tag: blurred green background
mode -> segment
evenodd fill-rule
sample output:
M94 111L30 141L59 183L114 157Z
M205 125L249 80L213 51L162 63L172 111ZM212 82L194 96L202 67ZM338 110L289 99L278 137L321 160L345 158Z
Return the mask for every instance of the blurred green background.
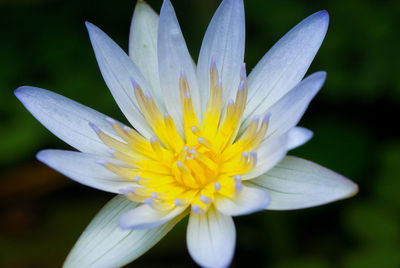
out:
M235 219L238 235L236 253L231 267L247 267L251 264L257 267L400 267L400 141L398 132L400 93L400 56L399 51L400 1L331 0L327 1L245 0L247 33L246 48L246 61L250 70L269 48L294 25L307 16L321 9L329 10L331 21L327 36L309 72L327 70L328 78L323 89L312 103L300 124L314 131L314 139L291 154L312 160L345 175L360 185L360 193L353 198L320 207L297 211L277 212L265 212ZM85 187L71 181L35 160L35 152L45 148L69 148L66 144L56 138L37 122L14 97L13 90L22 85L31 85L49 89L124 121L99 72L83 21L88 20L101 28L126 50L130 23L135 1L131 0L96 1L82 0L1 0L0 5L1 40L0 45L0 169L0 267L56 267L61 265L68 252L90 220L112 195ZM189 267L194 265L187 252L185 237L185 222L181 222L164 240L135 262L136 267ZM207 0L173 1L190 50L196 60L204 31L219 1ZM162 1L148 1L158 11Z

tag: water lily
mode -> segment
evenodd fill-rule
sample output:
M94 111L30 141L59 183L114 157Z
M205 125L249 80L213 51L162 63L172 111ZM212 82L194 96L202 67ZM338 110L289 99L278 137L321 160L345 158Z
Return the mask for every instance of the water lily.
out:
M286 210L312 207L348 197L356 193L357 185L342 176L309 161L286 155L288 151L307 142L313 134L310 130L296 126L311 100L324 84L326 72L317 72L303 78L323 40L328 26L328 12L320 11L303 20L275 44L247 76L244 60L245 28L243 0L223 0L212 19L204 37L197 65L193 61L188 51L173 8L169 0L164 0L159 17L145 2L138 1L132 21L128 55L102 31L91 23L86 24L102 75L112 94L131 126L125 125L100 113L50 91L27 86L18 88L15 93L28 110L46 127L57 136L79 151L45 150L38 153L37 159L76 181L91 187L119 194L103 208L83 233L65 262L65 267L112 267L124 265L139 257L166 235L177 222L188 214L187 245L191 256L199 265L207 267L227 267L232 260L236 239L233 217L263 210Z

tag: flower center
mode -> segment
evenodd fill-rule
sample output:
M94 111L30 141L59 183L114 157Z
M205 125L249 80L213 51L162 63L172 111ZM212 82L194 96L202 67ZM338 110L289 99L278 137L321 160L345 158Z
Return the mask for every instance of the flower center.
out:
M123 166L112 163L101 163L107 168L118 175L132 181L132 186L120 191L133 201L144 203L158 210L167 211L179 206L191 206L192 212L197 213L205 212L215 199L222 197L233 198L243 189L241 175L248 173L256 164L258 155L255 151L265 136L269 119L269 115L263 118L255 117L244 134L236 138L246 104L248 90L244 63L241 72L241 77L235 100L229 100L223 109L223 97L222 84L214 60L210 67L210 95L205 113L200 125L195 112L189 86L183 71L179 80L180 97L183 120L183 133L180 135L170 114L162 114L150 94L144 92L138 84L132 80L135 97L144 117L157 136L148 140L132 129L121 125L112 119L107 119L115 131L123 141L115 139L103 132L91 123L92 127L113 156L125 165Z

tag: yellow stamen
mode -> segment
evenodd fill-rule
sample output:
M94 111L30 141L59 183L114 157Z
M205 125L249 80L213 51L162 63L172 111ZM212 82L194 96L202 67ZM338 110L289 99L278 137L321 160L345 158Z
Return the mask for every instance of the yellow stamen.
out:
M192 96L186 76L182 71L179 81L179 90L184 126L184 135L180 136L170 115L161 113L152 97L142 91L141 87L132 81L135 97L144 117L157 136L148 140L132 129L121 125L114 120L107 119L121 140L110 136L91 124L101 141L108 147L111 155L122 164L100 162L100 163L115 174L132 181L132 187L121 190L131 201L143 203L159 211L168 211L176 207L182 207L191 206L192 213L203 213L207 211L216 199L223 197L234 198L243 188L241 176L251 171L257 164L257 155L256 150L266 135L269 115L262 119L255 117L244 134L238 139L237 134L246 105L248 90L245 69L243 64L235 100L229 101L223 110L223 86L215 62L211 62L210 71L210 94L205 112L200 125L194 109Z

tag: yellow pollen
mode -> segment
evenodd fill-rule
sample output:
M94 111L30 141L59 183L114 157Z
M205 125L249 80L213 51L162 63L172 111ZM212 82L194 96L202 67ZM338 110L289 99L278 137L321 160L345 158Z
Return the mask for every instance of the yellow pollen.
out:
M143 203L158 211L168 211L178 207L190 206L192 213L201 213L206 212L216 199L223 197L228 198L234 198L243 188L241 176L251 171L257 163L257 155L256 150L264 138L268 127L269 115L263 118L255 117L244 134L238 138L237 134L246 105L248 90L244 64L242 67L240 83L234 100L229 100L225 108L223 106L223 86L216 66L213 62L210 67L210 94L205 112L200 124L194 109L190 86L183 71L179 80L179 90L184 126L184 137L178 133L173 120L169 114L162 114L150 94L143 92L140 86L133 81L133 93L144 117L157 136L150 139L146 139L133 129L122 126L117 122L111 119L107 119L121 140L113 138L91 124L100 139L109 149L110 153L124 165L117 165L113 163L102 163L107 169L120 176L132 181L132 186L120 191L133 201Z

